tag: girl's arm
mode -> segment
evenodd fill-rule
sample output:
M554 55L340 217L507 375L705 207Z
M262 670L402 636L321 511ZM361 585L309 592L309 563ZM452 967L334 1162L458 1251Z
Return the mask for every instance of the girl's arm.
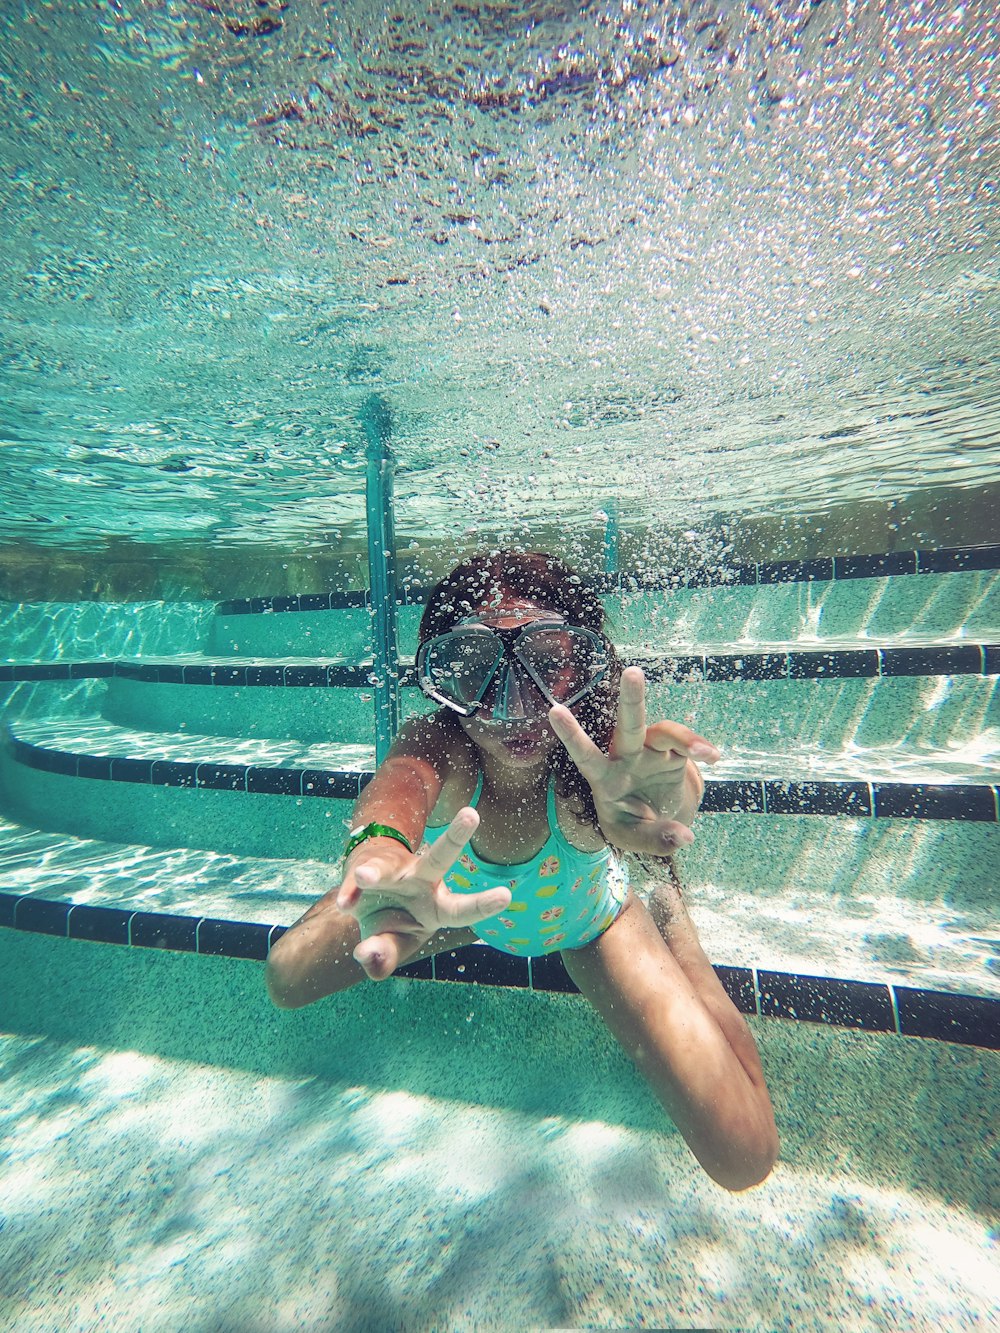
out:
M489 890L479 894L454 895L444 887L443 878L479 822L471 807L459 811L443 835L429 849L419 849L430 815L452 771L452 752L446 727L435 717L417 719L404 726L383 763L356 803L351 829L374 823L390 827L405 837L413 851L388 834L372 836L358 844L344 862L342 880L306 912L271 948L267 966L267 986L273 1001L281 1007L298 1007L341 989L358 978L352 962L359 963L370 978L381 979L417 955L439 929L467 926L502 909L510 900L509 890ZM345 969L355 975L345 980Z

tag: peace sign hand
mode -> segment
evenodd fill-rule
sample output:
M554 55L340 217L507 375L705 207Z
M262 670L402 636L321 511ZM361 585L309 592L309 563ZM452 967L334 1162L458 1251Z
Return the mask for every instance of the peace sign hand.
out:
M627 667L622 673L617 719L608 756L603 753L568 709L558 704L548 712L553 728L591 788L600 827L609 842L624 850L662 855L695 839L688 825L698 807L700 786L691 758L714 764L720 756L715 746L682 724L663 720L647 727L645 712L645 675L639 667Z
M498 887L473 894L455 894L445 887L443 880L479 824L479 816L472 806L461 809L444 832L432 845L413 855L399 844L370 849L369 855L354 854L337 897L337 907L357 918L362 938L353 955L372 981L385 979L399 966L410 960L439 929L470 926L504 909L511 901L510 889Z

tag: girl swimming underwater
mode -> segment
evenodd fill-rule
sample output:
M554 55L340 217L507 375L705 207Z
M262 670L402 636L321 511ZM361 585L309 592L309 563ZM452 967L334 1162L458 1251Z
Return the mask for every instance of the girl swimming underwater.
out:
M559 950L569 974L637 1065L706 1171L727 1189L742 1190L765 1179L779 1149L771 1105L753 1036L707 960L683 903L669 853L694 839L690 829L704 787L695 761L716 761L715 747L682 724L664 721L646 727L643 672L622 666L604 631L603 604L559 559L539 553L498 552L462 563L433 589L421 621L417 669L420 686L439 709L406 723L357 803L340 884L317 902L272 948L266 969L269 994L279 1007L299 1007L368 978L381 981L403 963L479 940L507 952L534 957ZM648 909L630 889L622 851L653 858L657 882Z

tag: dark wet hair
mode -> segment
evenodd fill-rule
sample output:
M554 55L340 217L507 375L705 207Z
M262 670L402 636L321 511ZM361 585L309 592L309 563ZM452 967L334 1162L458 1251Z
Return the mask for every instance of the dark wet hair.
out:
M609 669L594 691L571 708L586 732L604 752L608 752L616 718L622 664L605 631L605 610L599 597L562 559L545 553L503 550L473 557L457 566L432 589L419 625L420 643L449 631L458 622L505 595L524 599L563 615L570 624L587 628L603 636L609 655ZM597 824L590 787L560 742L551 753L550 763L561 793L580 795L586 814Z

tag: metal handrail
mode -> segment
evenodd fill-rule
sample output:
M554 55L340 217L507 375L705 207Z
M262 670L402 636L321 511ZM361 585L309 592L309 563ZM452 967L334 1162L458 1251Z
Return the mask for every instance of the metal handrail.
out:
M370 395L361 406L360 419L367 438L366 513L372 625L373 673L375 712L376 763L382 763L399 728L399 663L396 621L396 592L393 479L396 461L391 447L392 421L388 406L379 395Z

